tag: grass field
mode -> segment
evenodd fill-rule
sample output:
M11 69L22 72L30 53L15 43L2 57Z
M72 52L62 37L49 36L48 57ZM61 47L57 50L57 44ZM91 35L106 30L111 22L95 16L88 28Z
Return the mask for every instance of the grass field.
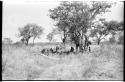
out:
M40 50L46 47L54 47L54 45L50 45L46 44L47 45L39 45L31 46L25 47L27 46L8 45L2 45L2 79L5 80L123 80L123 45L119 45L115 44L111 45L99 45L101 46L95 45L91 45L92 51L93 52L80 53L76 54L64 55L65 56L54 55L54 54L48 57L48 56L41 55Z

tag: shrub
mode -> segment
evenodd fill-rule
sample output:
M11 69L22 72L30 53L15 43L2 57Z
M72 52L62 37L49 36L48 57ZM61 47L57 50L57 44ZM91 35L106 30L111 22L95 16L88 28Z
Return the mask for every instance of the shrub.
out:
M115 43L116 42L115 37L111 37L109 40L110 43Z
M118 40L118 44L123 44L124 41L122 40L124 40L123 37L124 36L119 36Z

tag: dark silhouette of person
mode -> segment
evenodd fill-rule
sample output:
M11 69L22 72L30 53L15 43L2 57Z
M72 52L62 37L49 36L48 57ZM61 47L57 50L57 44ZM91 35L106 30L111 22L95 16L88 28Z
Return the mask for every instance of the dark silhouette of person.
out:
M63 43L65 43L65 38L62 39Z
M44 48L41 52L41 53L45 53L45 49Z
M89 52L91 52L91 48L90 45L92 44L91 41L87 41L87 47L89 48Z
M89 45L89 52L91 52L91 47Z
M71 47L70 52L74 52L74 47Z
M53 49L51 48L50 47L50 52L53 53Z
M60 47L56 46L56 52L60 49L58 48Z

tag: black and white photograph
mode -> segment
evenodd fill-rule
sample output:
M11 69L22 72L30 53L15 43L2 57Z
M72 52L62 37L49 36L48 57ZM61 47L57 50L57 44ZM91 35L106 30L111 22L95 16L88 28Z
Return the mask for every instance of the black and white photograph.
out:
M101 80L106 81L104 80L113 81L122 81L124 73L124 32L124 1L110 0L109 1L81 0L76 1L74 0L17 0L3 0L2 3L2 56L2 80L27 80L25 81L32 80L49 80L58 81L62 80L67 81L75 80L84 81L91 81L95 80L99 81Z

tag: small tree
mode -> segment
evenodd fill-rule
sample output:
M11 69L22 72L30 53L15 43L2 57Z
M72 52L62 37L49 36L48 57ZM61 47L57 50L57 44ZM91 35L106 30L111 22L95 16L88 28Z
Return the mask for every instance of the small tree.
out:
M21 41L27 45L28 45L29 39L33 37L33 44L36 37L37 38L38 37L42 34L43 30L40 26L39 26L35 24L28 24L26 25L22 28L17 29L19 30L19 35L17 36L22 37L21 40Z
M30 25L33 27L32 30L33 42L34 45L34 41L36 38L40 38L40 36L43 32L43 28L35 24Z
M95 21L98 23L94 23L93 27L95 28L91 30L91 32L90 36L92 37L96 37L98 46L102 40L105 39L106 36L110 34L112 34L112 36L116 34L115 33L119 30L121 30L120 26L121 28L121 22L113 21L113 20L108 22L103 19L104 20L100 19L98 20L100 21ZM113 40L113 36L111 39Z
M97 41L98 46L102 40L106 38L105 37L109 34L109 31L106 29L104 29L104 26L102 26L98 25L97 27L91 30L91 34L90 35L91 37L95 37Z
M49 41L50 43L53 39L53 33L49 33L47 36L47 38Z

